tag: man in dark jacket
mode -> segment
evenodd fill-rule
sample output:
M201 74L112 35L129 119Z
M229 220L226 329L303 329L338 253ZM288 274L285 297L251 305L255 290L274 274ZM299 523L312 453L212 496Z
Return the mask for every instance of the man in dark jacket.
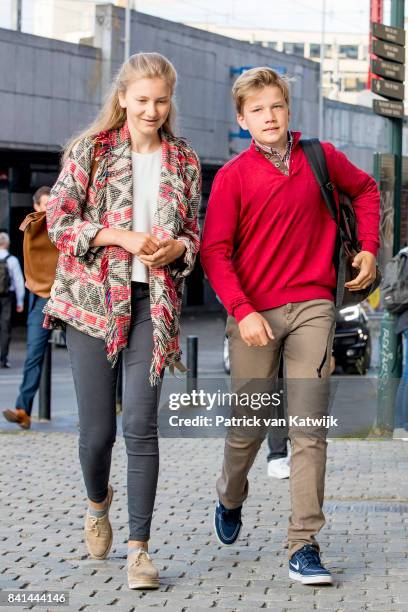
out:
M408 439L408 302L406 308L398 317L396 328L396 333L399 334L399 333L403 334L404 346L405 363L397 392L395 406L395 421L394 438L398 439L399 438ZM408 258L404 270L407 280L408 278ZM408 252L408 247L402 250Z

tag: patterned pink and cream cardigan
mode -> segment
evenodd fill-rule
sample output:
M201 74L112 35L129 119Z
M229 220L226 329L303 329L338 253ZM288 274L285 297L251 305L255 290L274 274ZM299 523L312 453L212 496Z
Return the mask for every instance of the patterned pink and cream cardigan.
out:
M47 222L50 239L60 251L55 280L45 312L44 328L58 327L65 322L85 333L105 341L108 360L114 365L120 352L127 344L131 315L131 255L119 246L93 247L89 245L100 229L110 227L131 230L133 205L131 144L127 123L122 128L103 132L92 138L84 138L75 145L52 189L47 209ZM158 204L152 234L160 239L176 238L184 242L186 249L183 257L169 265L149 271L150 299L154 346L150 374L150 384L157 384L165 366L180 366L179 325L184 279L192 271L199 246L199 234L197 215L201 191L201 177L199 160L195 152L185 141L162 133L162 161ZM97 150L98 164L94 177L90 179L95 150Z

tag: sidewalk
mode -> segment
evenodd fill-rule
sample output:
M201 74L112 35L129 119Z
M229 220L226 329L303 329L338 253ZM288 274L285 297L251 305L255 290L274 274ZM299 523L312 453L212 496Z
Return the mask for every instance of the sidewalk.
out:
M163 580L158 592L129 592L125 583L125 562L126 544L125 452L122 437L118 438L113 455L112 479L115 495L112 510L114 545L109 559L101 562L88 560L82 539L85 498L77 456L77 443L75 434L31 432L1 435L2 484L0 589L67 590L70 597L69 610L144 610L151 606L174 611L219 609L234 610L272 609L276 612L286 610L369 610L385 612L408 610L408 571L407 550L408 528L408 455L404 442L333 441L329 443L329 454L325 510L328 523L319 537L325 563L335 572L336 586L323 588L304 587L288 580L286 552L283 548L289 511L288 481L270 480L266 475L265 449L261 450L250 476L250 497L245 507L243 533L235 546L229 548L218 545L212 530L215 480L219 470L222 453L222 440L161 440L161 467L151 549Z
M111 480L115 493L111 514L114 533L114 543L109 559L99 562L87 558L82 536L85 495L77 454L76 409L66 351L58 348L54 353L54 399L52 424L34 423L32 431L24 432L2 421L0 428L0 456L1 460L0 589L67 590L70 598L70 607L49 606L48 610L103 611L115 609L121 612L157 607L172 611L222 609L231 611L263 608L277 611L295 610L358 611L392 612L408 610L408 444L400 441L376 441L331 439L329 443L325 511L327 522L319 537L325 564L334 571L336 583L333 587L315 588L292 583L287 576L287 553L284 547L289 511L289 482L266 477L266 449L262 447L250 475L250 496L244 508L242 533L235 547L221 547L215 538L212 526L216 479L221 465L223 442L220 438L160 438L161 466L150 550L161 573L161 589L154 592L128 591L125 578L127 527L126 480L126 458L123 439L119 434L114 448ZM221 359L223 319L214 314L199 320L189 317L184 321L183 334L193 333L199 336L199 363L201 377L211 379L222 378ZM0 374L1 407L14 396L24 353L24 344L16 342L11 357L15 369ZM361 396L357 393L335 409L361 412ZM361 385L362 379L354 377L349 384Z

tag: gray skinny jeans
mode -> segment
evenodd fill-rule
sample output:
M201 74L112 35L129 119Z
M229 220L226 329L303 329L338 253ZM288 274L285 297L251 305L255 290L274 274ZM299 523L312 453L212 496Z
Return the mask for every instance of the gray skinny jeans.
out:
M122 423L128 461L127 481L129 523L129 540L149 541L151 523L157 485L159 464L159 453L157 429L157 413L161 384L152 387L149 382L149 373L153 347L153 337L148 284L132 283L132 316L128 345L123 351L123 365L125 376ZM79 414L79 456L88 497L92 501L100 503L106 498L110 472L112 448L116 437L116 388L118 368L112 368L107 359L104 341L85 334L67 324L66 336L76 392Z

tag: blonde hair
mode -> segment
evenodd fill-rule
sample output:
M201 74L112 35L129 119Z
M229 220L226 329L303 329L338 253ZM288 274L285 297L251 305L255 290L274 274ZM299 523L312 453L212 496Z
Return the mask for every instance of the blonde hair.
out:
M235 105L237 114L241 115L245 101L253 90L260 90L268 86L275 86L279 88L289 108L290 100L289 79L282 77L279 73L268 67L257 67L245 71L238 77L233 86L232 91L232 95Z
M80 140L86 137L91 137L103 131L121 128L126 120L126 108L120 107L118 92L125 93L127 88L136 78L162 78L167 82L173 95L177 79L177 73L171 62L159 53L147 53L141 52L133 55L121 66L112 84L102 108L94 121L84 130L69 140L64 149L63 162L67 159L75 144ZM176 108L173 99L171 99L169 112L165 122L161 128L161 130L173 137Z

